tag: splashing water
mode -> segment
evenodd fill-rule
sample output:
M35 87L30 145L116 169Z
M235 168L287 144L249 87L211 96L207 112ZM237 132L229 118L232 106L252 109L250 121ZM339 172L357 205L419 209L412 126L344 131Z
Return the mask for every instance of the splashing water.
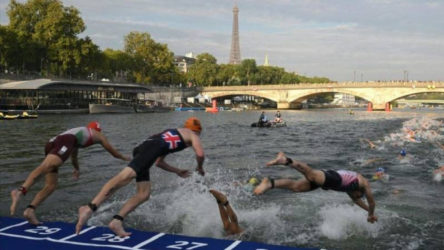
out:
M340 240L341 239L345 239L355 235L365 235L369 237L377 237L379 232L382 228L381 223L370 224L366 221L367 216L366 212L356 206L344 205L337 205L335 206L323 206L319 212L321 218L319 228L321 234L330 239Z

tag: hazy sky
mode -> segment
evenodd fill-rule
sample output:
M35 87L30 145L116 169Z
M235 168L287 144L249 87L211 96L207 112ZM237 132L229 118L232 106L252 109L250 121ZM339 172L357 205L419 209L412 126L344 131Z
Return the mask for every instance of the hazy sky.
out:
M337 81L366 80L403 80L406 71L410 80L444 80L444 0L236 0L185 0L63 0L64 5L68 6L72 5L79 9L87 27L82 36L88 35L102 48L123 49L123 37L131 31L149 32L156 42L166 43L177 56L191 51L196 54L207 52L215 56L219 63L227 63L230 51L233 7L236 1L240 11L239 16L240 46L242 59L249 58L255 59L258 65L262 65L267 53L270 64L308 76L324 76ZM0 0L0 24L8 24L8 19L5 13L9 0Z

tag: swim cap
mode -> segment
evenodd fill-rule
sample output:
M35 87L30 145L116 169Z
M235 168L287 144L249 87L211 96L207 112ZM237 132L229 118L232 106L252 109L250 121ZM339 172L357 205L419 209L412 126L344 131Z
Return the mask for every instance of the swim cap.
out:
M101 128L100 124L98 122L94 121L90 122L87 126L87 128L90 128L95 130L99 132L101 132L102 129Z
M403 148L400 152L401 157L402 156L406 156L406 152Z
M198 132L200 133L202 129L200 121L195 117L191 117L187 119L184 125L184 127L196 132Z
M381 167L377 169L377 172L385 172L385 169Z
M248 183L252 185L258 185L259 184L259 180L257 178L253 177L249 179Z

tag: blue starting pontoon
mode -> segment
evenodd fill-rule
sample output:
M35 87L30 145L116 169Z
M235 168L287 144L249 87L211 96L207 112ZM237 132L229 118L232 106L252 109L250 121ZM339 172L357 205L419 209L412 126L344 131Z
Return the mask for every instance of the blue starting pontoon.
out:
M84 228L79 235L75 234L75 224L60 222L46 222L38 226L31 225L22 219L4 217L0 217L0 249L5 250L40 249L44 250L53 249L73 250L86 249L153 249L157 250L166 249L194 249L201 250L205 249L224 250L250 250L254 249L259 250L265 250L304 249L302 248L296 248L235 240L228 240L198 237L194 237L161 233L137 231L132 229L127 230L133 234L127 237L121 238L113 234L108 228L91 226Z

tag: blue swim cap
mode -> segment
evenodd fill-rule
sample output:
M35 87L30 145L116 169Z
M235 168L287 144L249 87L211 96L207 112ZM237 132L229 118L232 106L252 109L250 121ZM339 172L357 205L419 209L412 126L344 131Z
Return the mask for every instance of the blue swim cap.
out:
M377 172L385 172L385 169L381 167L377 169Z
M406 156L406 152L403 148L400 152L401 157L402 156Z

